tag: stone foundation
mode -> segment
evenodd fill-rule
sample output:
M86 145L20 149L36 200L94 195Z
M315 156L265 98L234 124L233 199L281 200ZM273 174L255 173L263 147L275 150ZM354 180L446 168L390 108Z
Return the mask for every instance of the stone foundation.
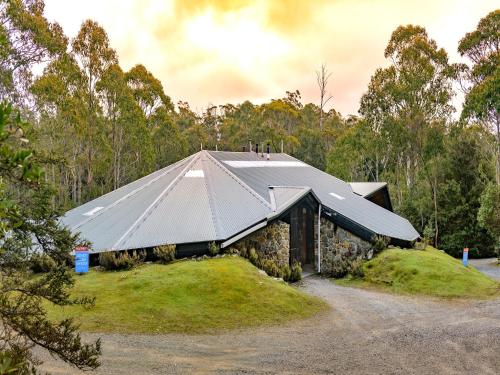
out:
M240 251L244 247L248 250L254 247L260 259L272 259L277 265L281 267L289 264L290 240L290 225L281 221L276 221L242 239L232 246Z
M362 260L372 259L374 251L372 244L339 227L325 218L321 218L321 273L328 276L339 277L345 276L351 269L354 261L358 263Z

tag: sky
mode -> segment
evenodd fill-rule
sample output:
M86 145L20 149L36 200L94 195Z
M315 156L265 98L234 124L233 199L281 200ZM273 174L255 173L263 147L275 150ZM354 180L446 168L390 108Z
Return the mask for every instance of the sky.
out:
M316 72L323 63L331 74L327 91L334 97L328 104L345 115L358 113L359 101L376 69L389 65L383 54L392 32L400 25L417 24L425 27L438 46L446 49L452 62L463 61L456 51L458 42L466 33L475 29L479 20L491 11L500 7L500 0L421 0L417 1L397 0L199 0L87 0L83 1L46 0L45 16L50 20L58 22L70 38L76 35L82 22L89 18L98 22L108 33L112 47L117 51L121 67L126 70L137 64L142 64L161 80L165 90L175 103L181 100L189 102L192 109L201 112L210 105L235 104L248 100L258 104L285 96L286 91L300 90L304 103L319 103L319 92L316 80Z

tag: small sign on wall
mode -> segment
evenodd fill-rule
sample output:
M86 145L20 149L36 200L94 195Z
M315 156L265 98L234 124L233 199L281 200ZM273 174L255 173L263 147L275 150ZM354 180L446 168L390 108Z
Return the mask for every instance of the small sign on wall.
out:
M469 248L464 248L463 253L463 264L466 268L468 265L468 256Z
M88 247L86 246L79 246L75 248L75 272L78 273L87 273L89 270L89 254Z

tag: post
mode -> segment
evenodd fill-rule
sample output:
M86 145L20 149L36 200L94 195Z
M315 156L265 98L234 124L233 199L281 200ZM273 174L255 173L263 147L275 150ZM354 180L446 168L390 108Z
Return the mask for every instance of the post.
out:
M321 204L319 204L318 209L318 225L317 242L318 264L318 273L321 273L321 227Z
M88 247L86 246L78 246L74 249L75 255L75 272L78 273L87 273L89 270L89 254Z
M284 149L283 140L281 140L281 153L285 152L283 151Z
M468 256L469 248L464 248L463 253L463 264L466 268L468 265Z

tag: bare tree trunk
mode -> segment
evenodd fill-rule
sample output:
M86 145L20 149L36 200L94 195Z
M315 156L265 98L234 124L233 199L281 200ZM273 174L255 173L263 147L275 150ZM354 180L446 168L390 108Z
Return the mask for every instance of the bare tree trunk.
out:
M333 98L328 92L327 94L327 89L328 81L331 75L327 70L326 65L322 64L320 71L316 71L317 79L318 86L320 91L320 106L319 125L321 130L323 128L324 108L328 101Z
M438 226L438 213L437 194L437 179L435 176L433 190L434 211L434 217L435 233L434 244L437 248L438 244L439 229Z
M495 117L496 133L496 140L497 144L496 151L497 155L496 156L496 181L497 185L500 185L500 115L497 113Z

